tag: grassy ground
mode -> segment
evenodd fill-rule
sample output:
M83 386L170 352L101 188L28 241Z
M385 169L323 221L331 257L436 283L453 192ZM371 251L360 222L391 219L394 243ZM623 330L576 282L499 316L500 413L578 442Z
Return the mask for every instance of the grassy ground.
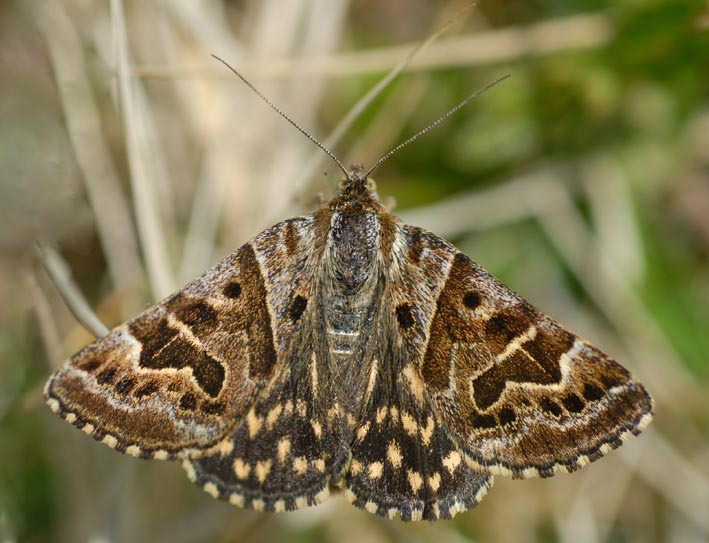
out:
M212 2L174 1L17 0L0 3L0 512L0 541L393 541L630 541L706 541L709 536L709 415L706 401L709 360L709 15L706 5L687 1L605 2L597 0L484 1L448 25L465 2L339 0ZM65 265L101 320L112 327L169 293L273 222L312 209L320 193L330 196L339 172L310 142L288 126L209 54L230 60L284 111L337 151L345 163L370 163L477 89L505 73L513 76L391 159L376 174L380 195L395 198L400 217L443 235L525 297L620 360L644 382L657 401L657 419L642 436L579 473L546 480L512 481L501 478L478 508L449 522L409 524L380 520L336 498L317 508L274 516L239 510L214 500L188 482L177 464L138 461L98 445L52 415L41 400L41 387L52 369L92 339L66 308L36 256L35 240L57 251L47 256L56 269ZM401 72L343 132L341 123L369 91L430 36Z

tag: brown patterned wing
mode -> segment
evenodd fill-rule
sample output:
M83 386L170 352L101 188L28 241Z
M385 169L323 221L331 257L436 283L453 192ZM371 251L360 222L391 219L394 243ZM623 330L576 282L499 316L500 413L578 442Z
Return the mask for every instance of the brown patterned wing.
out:
M193 456L220 442L245 415L259 392L278 372L282 365L278 354L284 346L279 338L290 335L292 323L286 322L279 335L274 333L274 311L285 311L289 308L274 307L269 296L271 278L263 272L266 257L257 251L257 240L283 239L286 232L293 231L303 219L295 219L275 226L219 263L183 289L97 340L75 355L50 377L45 388L46 400L52 410L96 439L120 451L140 457L165 459L188 453ZM295 261L283 243L280 249L272 249L270 257L280 259L279 273L287 274Z
M224 499L235 505L262 511L276 512L293 510L320 503L329 496L329 482L340 474L349 459L349 452L344 436L345 423L342 414L332 400L331 381L325 361L311 352L310 357L298 350L292 352L284 370L258 397L242 422L236 426L224 441L199 458L187 458L183 465L190 479L214 497ZM304 345L313 345L305 337ZM310 330L304 325L306 336Z
M415 374L426 394L430 396L442 423L450 430L470 466L479 471L516 477L551 476L557 471L573 471L619 446L629 437L642 431L652 419L653 402L646 390L622 366L533 307L453 247L434 235L411 227L404 227L409 253L407 262L417 262L416 270L408 269L404 275L418 278L416 293L405 286L399 304L409 304L422 341L411 343L410 351L419 361ZM445 277L445 282L436 282L434 277Z
M228 501L236 506L275 512L297 509L322 502L329 494L330 479L339 478L349 459L349 451L344 433L346 426L343 411L337 402L329 360L327 342L322 333L321 311L323 302L313 299L317 290L313 272L318 254L309 217L295 221L287 221L283 228L262 233L252 243L262 265L268 293L269 306L278 325L275 329L280 367L274 377L260 392L244 416L215 447L198 455L188 454L183 465L190 479L211 495Z
M378 303L377 318L372 320L371 334L364 331L360 336L368 337L369 354L362 366L368 370L360 377L363 383L359 411L355 413L352 439L350 443L352 458L345 480L345 495L354 505L379 515L406 521L448 519L477 505L493 483L493 477L483 471L472 469L464 460L464 452L446 423L446 414L440 411L421 377L421 362L426 346L426 329L439 287L441 272L446 263L447 244L438 238L422 239L416 235L420 230L405 231L405 227L397 226L398 231L393 242L394 250L407 252L395 254Z
M350 446L352 457L345 479L345 496L353 504L372 513L391 518L400 518L405 521L448 519L477 505L493 484L492 476L474 471L463 460L463 455L428 399L416 393L411 381L413 376L401 349L390 344L373 363L364 407L358 419Z

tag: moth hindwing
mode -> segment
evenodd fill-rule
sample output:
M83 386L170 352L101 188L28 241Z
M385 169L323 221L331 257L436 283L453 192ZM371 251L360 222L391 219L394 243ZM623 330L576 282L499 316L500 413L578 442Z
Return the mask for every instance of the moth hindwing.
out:
M497 474L523 478L577 470L643 430L652 418L652 398L622 366L536 309L442 239L419 228L403 224L380 204L371 186L354 171L335 197L313 214L280 223L263 232L180 291L78 352L47 381L45 395L52 410L96 439L117 450L144 458L181 459L189 477L211 494L239 506L268 511L293 510L324 501L333 487L340 487L351 502L372 513L409 520L449 518L478 504Z

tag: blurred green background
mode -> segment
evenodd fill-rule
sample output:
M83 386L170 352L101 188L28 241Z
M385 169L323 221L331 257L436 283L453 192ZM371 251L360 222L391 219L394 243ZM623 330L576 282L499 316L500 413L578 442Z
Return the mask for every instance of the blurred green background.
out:
M236 1L5 0L0 6L0 542L207 541L576 542L701 541L709 540L709 143L709 9L706 3L682 1L486 0L445 27L467 4L455 1L287 0ZM540 308L610 353L634 372L656 398L657 419L643 435L580 472L544 480L512 481L501 478L477 508L448 522L406 524L378 519L336 498L316 508L279 515L258 514L215 501L188 482L178 464L142 461L117 454L83 435L50 413L40 395L49 372L92 338L71 315L37 257L35 241L54 247L102 322L112 327L179 287L271 223L314 208L320 194L330 196L339 172L315 147L270 110L209 55L215 53L230 61L270 98L323 141L361 98L425 39L446 27L353 122L334 147L343 161L369 164L474 91L506 73L512 76L388 161L376 174L380 195L396 205L396 214L445 237Z

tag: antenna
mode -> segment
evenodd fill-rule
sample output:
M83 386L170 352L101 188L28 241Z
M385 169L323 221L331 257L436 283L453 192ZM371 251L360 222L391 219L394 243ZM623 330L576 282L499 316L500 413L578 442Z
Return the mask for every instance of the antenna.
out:
M499 78L481 89L472 94L447 112L412 136L389 151L376 162L366 173L362 179L366 179L388 159L397 152L408 145L421 136L438 125L443 121L463 107L468 103L511 76L509 74Z
M257 89L251 83L226 61L216 55L212 54L211 56L223 64L237 76L256 94L269 106L309 139L328 155L339 167L345 175L347 179L350 179L350 175L340 160L332 152L313 136L304 129L276 106Z

